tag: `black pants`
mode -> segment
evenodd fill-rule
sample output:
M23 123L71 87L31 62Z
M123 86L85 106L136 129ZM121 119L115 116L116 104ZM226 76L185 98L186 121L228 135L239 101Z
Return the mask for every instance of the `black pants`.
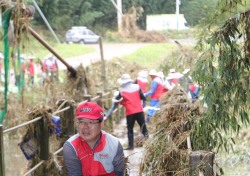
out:
M145 121L144 114L143 112L139 112L139 113L132 114L127 116L127 128L128 132L127 133L128 135L129 147L133 147L134 145L134 134L133 130L135 122L136 120L138 124L139 124L141 132L144 136L144 137L148 137L148 132Z

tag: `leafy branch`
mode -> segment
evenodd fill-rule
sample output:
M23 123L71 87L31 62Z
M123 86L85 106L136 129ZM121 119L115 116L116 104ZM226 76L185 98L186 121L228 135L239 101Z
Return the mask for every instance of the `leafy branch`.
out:
M234 141L231 136L234 132L238 133L242 125L249 125L249 88L250 51L250 11L246 11L238 14L237 16L226 21L220 29L215 31L205 39L202 48L208 47L207 48L203 55L198 60L196 69L194 72L194 76L203 90L202 93L204 105L207 107L206 116L198 121L192 135L194 149L206 149L210 150L215 148L220 149L223 145L226 150L230 149L228 147L233 145ZM232 2L230 5L234 5Z

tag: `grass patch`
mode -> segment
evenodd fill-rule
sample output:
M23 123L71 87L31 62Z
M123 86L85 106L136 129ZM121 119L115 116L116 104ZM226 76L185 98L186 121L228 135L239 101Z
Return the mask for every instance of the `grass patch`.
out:
M61 56L65 59L71 57L82 55L89 53L94 52L94 48L93 48L89 46L77 44L63 44L53 43L49 43L50 46ZM41 58L42 59L50 53L44 46L37 41L35 40L28 42L26 46L27 47L23 52L28 53L26 54L31 54L33 53L37 58Z
M65 59L71 57L82 55L93 52L96 50L94 48L88 45L72 44L59 44L55 42L47 41L46 41L53 49L55 51L61 56ZM35 59L40 58L42 61L46 55L47 56L50 52L39 42L32 36L29 35L29 40L24 41L23 44L25 46L22 50L21 48L21 52L27 55L33 55L37 58ZM0 52L3 52L3 45L1 45L0 48ZM12 50L11 48L10 51Z
M139 64L144 67L151 69L152 68L157 68L161 65L161 61L165 56L171 52L171 50L176 49L176 44L172 43L161 43L157 44L154 44L148 45L144 47L140 48L135 52L129 55L126 55L121 58L127 61L134 62L135 62Z
M182 39L186 38L195 37L193 36L197 33L195 28L188 28L190 29L180 30L166 30L162 31L162 34L167 38Z

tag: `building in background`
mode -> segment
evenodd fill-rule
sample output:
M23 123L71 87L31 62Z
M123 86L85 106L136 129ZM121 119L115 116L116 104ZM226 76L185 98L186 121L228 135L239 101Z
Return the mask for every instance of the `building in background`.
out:
M151 31L156 30L154 31L171 30L181 30L188 29L187 24L187 22L183 14L161 14L157 15L147 15L146 22L146 29L147 31Z

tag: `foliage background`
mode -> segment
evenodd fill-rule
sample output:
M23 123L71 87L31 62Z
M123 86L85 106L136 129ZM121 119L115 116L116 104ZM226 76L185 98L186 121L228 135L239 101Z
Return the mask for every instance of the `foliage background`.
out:
M40 8L45 15L54 30L55 30L59 33L63 31L64 32L72 26L87 26L92 29L99 34L104 35L106 31L117 30L117 15L116 10L110 0L70 0L72 1L62 0L53 1L47 0L36 0ZM140 28L145 29L146 25L146 16L154 14L171 14L175 13L176 9L176 1L172 0L123 0L122 2L123 14L131 13L131 8L134 7L137 9L137 23ZM196 26L203 19L214 12L218 2L218 0L213 0L209 1L203 0L181 0L180 9L180 13L184 15L190 27ZM33 23L36 26L41 26L46 27L45 23L37 11L34 18ZM27 3L32 5L33 4L31 0L27 0Z

